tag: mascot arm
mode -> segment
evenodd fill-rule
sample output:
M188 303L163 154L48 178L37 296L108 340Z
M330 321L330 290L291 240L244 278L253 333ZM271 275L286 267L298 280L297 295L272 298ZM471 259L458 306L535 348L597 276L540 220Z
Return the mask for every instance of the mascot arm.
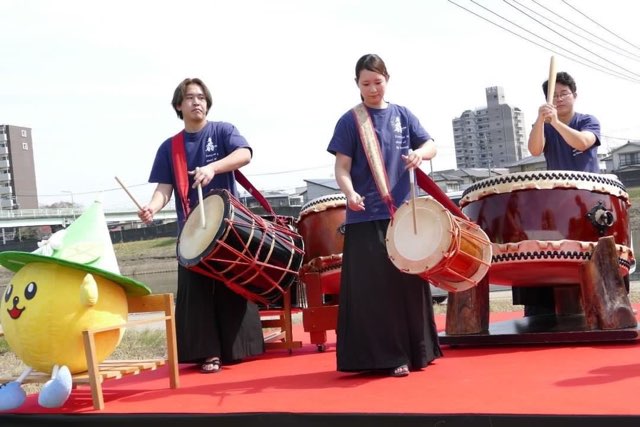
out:
M86 274L81 285L81 289L80 298L81 303L86 306L93 306L97 303L99 294L98 290L98 286L96 281L92 274Z

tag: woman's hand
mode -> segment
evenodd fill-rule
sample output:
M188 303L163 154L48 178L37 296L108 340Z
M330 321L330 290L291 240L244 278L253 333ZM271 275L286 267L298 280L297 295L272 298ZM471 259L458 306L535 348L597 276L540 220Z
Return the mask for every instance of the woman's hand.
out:
M413 169L417 168L421 165L423 158L417 154L412 150L410 149L408 153L408 155L402 155L402 159L404 160L406 165L405 169Z
M349 209L350 209L354 211L364 211L365 209L364 201L364 197L360 196L358 193L354 192L347 196L348 205Z

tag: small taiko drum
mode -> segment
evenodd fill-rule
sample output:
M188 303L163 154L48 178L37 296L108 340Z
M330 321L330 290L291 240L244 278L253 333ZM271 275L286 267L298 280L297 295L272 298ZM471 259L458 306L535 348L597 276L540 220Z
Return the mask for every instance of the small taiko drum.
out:
M301 272L301 276L306 272L320 273L325 293L339 294L339 285L342 263L346 214L346 197L342 194L332 194L313 199L302 206L297 223L297 229L302 237L305 247L304 265Z
M615 175L568 171L534 171L508 174L479 181L464 191L460 204L464 213L484 230L492 242L493 254L489 275L491 283L515 286L542 286L580 283L580 264L589 259L599 238L605 236L613 236L618 252L621 275L628 274L630 265L634 263L628 215L629 199L624 187Z
M277 221L270 221L251 212L226 190L212 190L203 201L205 219L203 228L202 208L198 205L190 212L178 238L177 250L178 260L181 265L222 282L237 293L252 301L265 304L271 304L277 301L297 279L304 255L304 243L300 235L290 227Z
M346 197L342 194L332 194L313 199L302 206L297 223L297 228L305 243L305 252L304 263L307 263L317 257L327 256L342 253L344 244L344 231L346 216Z
M487 236L476 224L453 215L431 196L410 200L401 205L394 214L386 235L386 244L389 257L396 267L404 272L419 275L436 286L450 292L460 292L476 286L486 275L491 261L491 245Z

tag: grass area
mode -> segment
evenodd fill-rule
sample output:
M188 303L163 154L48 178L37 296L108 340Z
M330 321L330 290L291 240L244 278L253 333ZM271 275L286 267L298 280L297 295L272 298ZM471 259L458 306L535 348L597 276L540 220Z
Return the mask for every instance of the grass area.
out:
M633 187L631 188L626 188L626 190L632 202L632 205L637 206L638 201L640 201L640 187Z
M176 238L169 237L155 239L123 243L117 243L113 245L118 260L136 257L138 260L141 257L151 257L174 256L175 252Z
M0 354L2 354L10 350L7 343L4 337L0 337Z
M138 330L127 330L121 342L109 359L149 359L166 357L166 335L163 329L158 329L146 328Z

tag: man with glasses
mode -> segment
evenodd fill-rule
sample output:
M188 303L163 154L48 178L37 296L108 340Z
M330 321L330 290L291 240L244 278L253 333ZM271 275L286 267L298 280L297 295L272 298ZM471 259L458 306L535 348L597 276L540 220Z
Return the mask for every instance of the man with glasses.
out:
M197 78L186 78L178 85L174 92L171 104L178 118L183 121L184 129L174 137L167 139L158 147L148 182L157 184L149 203L138 211L139 218L146 223L151 223L155 214L165 207L174 194L180 236L189 214L199 202L198 185L204 194L216 189L225 189L237 197L237 186L233 172L252 161L252 149L247 141L231 123L217 121L208 121L207 117L212 105L212 94L202 80ZM194 363L199 365L201 372L206 374L221 372L222 363L235 363L245 358L263 353L264 343L261 321L257 305L240 296L220 281L178 264L176 300L176 325L178 358L180 363ZM223 213L209 212L214 217Z
M559 72L556 76L555 91L553 95L553 103L545 103L538 108L538 116L532 128L528 142L528 148L533 157L544 153L547 165L547 170L564 170L600 173L597 148L600 144L600 124L597 118L591 115L575 112L574 105L577 95L575 80L567 72ZM513 287L513 304L524 305L524 316L529 316L555 313L555 304L554 291L552 287ZM542 86L545 97L548 100L548 80Z
M600 144L600 123L594 116L575 112L574 105L577 96L575 80L566 72L558 72L556 79L555 91L552 104L546 103L539 107L537 117L529 137L528 148L533 157L544 153L548 170L567 170L599 173L600 169L597 155L597 148ZM544 94L547 99L548 81L542 84Z

